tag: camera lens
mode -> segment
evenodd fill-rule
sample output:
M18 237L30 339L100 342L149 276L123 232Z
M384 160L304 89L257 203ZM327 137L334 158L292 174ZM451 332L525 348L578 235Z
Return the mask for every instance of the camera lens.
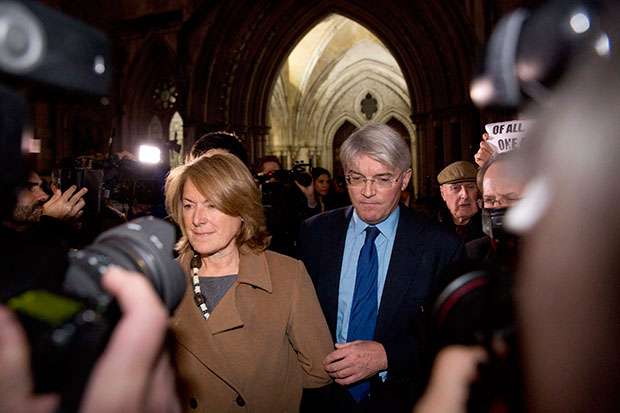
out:
M96 298L104 294L100 284L101 275L107 270L108 265L113 264L129 270L139 272L147 277L171 313L181 300L186 288L186 279L180 267L173 259L172 252L176 234L172 225L162 220L151 217L143 217L106 231L99 235L93 244L79 251L70 253L70 265L65 275L64 288L73 295L82 298Z
M304 172L299 173L295 176L295 180L301 185L305 187L308 187L312 182L312 176L308 173L304 171Z

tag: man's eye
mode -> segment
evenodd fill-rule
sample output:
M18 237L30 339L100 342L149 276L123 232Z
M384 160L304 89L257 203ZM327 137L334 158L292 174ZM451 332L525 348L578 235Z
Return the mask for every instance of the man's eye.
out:
M376 179L378 180L376 181L383 183L389 183L391 180L391 178L385 177L380 177Z
M358 176L350 176L350 180L355 183L358 183L362 181L363 179L362 177Z

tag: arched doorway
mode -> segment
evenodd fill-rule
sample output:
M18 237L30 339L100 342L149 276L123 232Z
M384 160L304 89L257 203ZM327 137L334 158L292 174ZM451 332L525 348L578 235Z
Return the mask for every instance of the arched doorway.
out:
M413 133L413 125L409 119L411 112L411 100L403 74L397 62L383 43L369 30L352 20L333 13L317 23L298 43L284 62L272 93L269 109L270 130L267 139L266 149L268 153L280 156L286 165L295 160L312 160L314 165L326 168L335 174L339 173L334 151L341 144L333 142L335 136L342 137L343 126L347 129L367 123L393 117L393 113L398 113L405 123L409 123L406 137Z

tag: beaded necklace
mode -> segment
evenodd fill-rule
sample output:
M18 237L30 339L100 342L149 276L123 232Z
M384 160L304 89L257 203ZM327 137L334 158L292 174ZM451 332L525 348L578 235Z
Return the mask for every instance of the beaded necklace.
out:
M198 254L194 254L194 256L192 257L190 265L192 273L192 281L194 292L194 300L196 304L202 313L206 321L209 318L210 314L207 307L205 298L201 290L200 285L198 273L201 266L202 262Z

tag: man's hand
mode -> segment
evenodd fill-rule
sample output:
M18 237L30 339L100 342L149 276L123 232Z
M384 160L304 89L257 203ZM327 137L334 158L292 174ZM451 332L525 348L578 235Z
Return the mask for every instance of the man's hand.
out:
M325 357L324 362L325 369L335 382L341 385L349 385L372 376L381 371L387 370L388 366L387 357L383 345L374 341L365 341L357 340L352 342L340 344L336 343L336 349Z
M306 198L307 202L307 207L312 208L316 207L317 203L315 195L314 185L313 181L309 186L304 186L300 184L296 181L294 181L298 188L299 188Z
M474 156L474 159L477 165L481 168L490 160L493 155L493 149L487 141L489 137L488 133L484 133L482 136L482 140L480 143L480 147L478 151Z
M56 186L52 184L53 196L43 204L43 210L42 215L46 215L59 220L66 221L71 221L77 219L82 215L85 202L82 197L88 192L87 188L83 188L79 191L76 192L76 185L69 187L63 194Z

